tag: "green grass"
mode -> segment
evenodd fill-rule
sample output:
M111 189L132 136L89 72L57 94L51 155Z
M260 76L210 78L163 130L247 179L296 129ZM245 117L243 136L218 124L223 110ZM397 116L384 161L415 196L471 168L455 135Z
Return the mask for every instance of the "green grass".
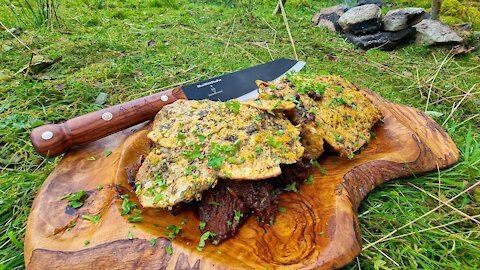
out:
M211 77L281 57L295 57L281 16L270 16L275 5L266 1L251 6L251 1L243 1L235 6L235 1L77 1L62 1L58 11L59 25L53 32L48 28L35 29L20 24L4 4L0 8L0 19L8 27L23 27L24 31L18 38L37 52L52 59L62 56L62 61L48 69L43 75L29 76L14 74L29 62L32 53L4 31L0 31L0 73L12 75L10 80L0 80L0 269L23 268L23 240L26 222L32 202L39 187L61 158L45 159L34 152L29 139L29 130L43 123L57 123L102 107L93 102L101 91L109 94L106 106L126 101L179 82ZM373 50L366 52L356 49L339 36L324 29L310 27L311 14L322 6L328 6L335 1L292 1L286 10L299 58L308 62L307 72L325 71L340 75L360 85L374 90L389 100L413 106L424 111L429 89L432 89L428 110L434 112L436 121L441 125L469 89L475 94L466 98L443 126L456 142L462 154L460 162L450 169L390 182L376 189L365 198L358 211L365 246L428 212L440 204L425 192L446 200L463 191L468 184L480 178L479 122L480 50L452 58L448 56L449 48L426 48L414 45L391 52ZM390 269L394 268L451 269L480 269L480 226L468 220L450 225L382 242L362 252L358 259L344 269ZM464 218L457 212L446 206L397 232L393 236L415 232ZM453 207L471 216L480 214L480 203L465 193L451 203ZM152 48L146 45L151 39L157 42Z

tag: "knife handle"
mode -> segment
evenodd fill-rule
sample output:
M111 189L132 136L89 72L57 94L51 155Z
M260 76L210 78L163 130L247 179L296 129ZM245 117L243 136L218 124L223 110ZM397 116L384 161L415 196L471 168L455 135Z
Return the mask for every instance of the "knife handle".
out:
M117 105L76 117L60 124L50 124L38 127L32 130L30 135L33 146L38 153L44 156L56 156L61 154L71 147L75 145L91 142L145 121L154 117L159 110L164 106L174 102L179 99L187 99L181 88L175 88Z

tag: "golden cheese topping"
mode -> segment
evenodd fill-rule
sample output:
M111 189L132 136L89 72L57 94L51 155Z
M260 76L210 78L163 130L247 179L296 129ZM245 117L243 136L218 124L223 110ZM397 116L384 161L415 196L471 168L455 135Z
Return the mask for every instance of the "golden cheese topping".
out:
M296 104L295 110L287 114L292 122L299 125L302 131L302 143L305 148L305 153L312 159L317 159L323 151L323 141L327 142L341 156L352 158L355 152L371 139L370 130L383 116L380 110L374 106L370 100L353 84L338 76L288 76L287 78L270 84L265 82L257 81L258 86L263 90L258 99L273 100L279 99L291 101Z
M152 130L147 137L156 145L142 165L136 177L139 198L144 207L170 207L180 202L186 202L200 198L203 191L215 185L218 177L238 180L257 180L271 178L281 174L280 164L292 164L299 160L304 150L300 142L300 131L287 120L281 111L268 101L261 111L248 104L244 104L237 101L217 102L207 100L199 101L180 100L165 107L156 115ZM288 107L289 102L282 101L276 106L280 108Z

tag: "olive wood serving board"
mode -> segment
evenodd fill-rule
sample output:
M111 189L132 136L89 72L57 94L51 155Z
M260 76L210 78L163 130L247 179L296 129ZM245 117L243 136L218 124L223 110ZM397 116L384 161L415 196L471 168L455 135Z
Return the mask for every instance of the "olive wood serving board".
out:
M457 147L443 129L424 113L410 107L386 101L372 91L362 90L385 114L384 124L374 129L376 136L363 151L351 160L330 156L321 158L320 164L326 171L325 175L315 171L313 184L302 184L298 193L281 194L278 204L286 209L286 213L278 213L274 225L260 224L251 216L235 236L216 247L209 243L201 252L196 249L200 237L198 216L192 208L174 216L162 210L143 210L144 221L137 223L129 223L126 216L120 216L122 200L118 192L129 192L132 199L136 200L127 182L125 167L132 165L140 156L148 151L147 130L142 130L135 132L129 129L69 151L43 184L34 201L28 221L25 242L25 263L28 269L228 269L234 268L267 269L328 269L341 267L352 261L361 251L361 238L358 225L357 210L362 199L375 187L389 180L448 167L456 162L459 155ZM82 189L88 191L89 196L79 210L67 209L67 201L60 199L64 194ZM181 232L174 241L165 236L165 227L171 224L182 227ZM98 224L81 218L82 214L94 216L102 213ZM171 246L173 253L168 255L166 246ZM108 157L104 154L107 149L113 151ZM72 222L77 223L73 228L67 229ZM93 156L97 160L87 160ZM129 239L129 231L134 239ZM97 191L99 185L104 187ZM152 237L156 242L151 244Z

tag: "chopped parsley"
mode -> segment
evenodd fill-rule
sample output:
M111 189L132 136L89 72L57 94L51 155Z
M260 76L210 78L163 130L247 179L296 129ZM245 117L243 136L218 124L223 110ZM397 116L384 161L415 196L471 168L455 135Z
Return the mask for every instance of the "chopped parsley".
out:
M82 218L90 221L95 224L97 224L99 221L101 217L102 213L99 213L99 214L95 216L83 215L82 214Z
M85 247L87 245L89 245L90 241L89 240L85 240L84 243Z
M141 210L137 209L133 209L135 210L139 210L134 212L136 213L132 216L129 216L128 219L128 221L132 223L136 223L140 222L145 218L139 214L141 214Z
M310 160L310 164L319 169L322 176L326 174L326 170L322 167L319 164L317 160Z
M278 136L282 136L284 133L284 131L282 130L278 130L277 133Z
M125 195L121 195L121 199L123 199L122 206L122 210L121 215L123 216L130 213L132 209L136 208L137 206L137 204L133 202L130 201L128 194L123 194Z
M225 206L223 204L215 201L211 201L207 204L218 206Z
M163 194L159 193L155 195L153 199L153 203L156 204L163 198Z
M91 161L95 161L97 159L95 157L91 156L92 157L88 157L87 160Z
M280 105L281 101L282 100L277 100L274 104L272 108L270 108L267 112L271 114L273 114L273 110L274 110Z
M182 155L183 155L188 159L199 159L204 158L204 156L200 151L202 147L201 144L196 144L195 143L194 148L191 152L186 151L182 151Z
M337 134L333 135L335 136L335 141L341 143L343 143L344 139L339 135Z
M106 158L107 157L109 156L113 153L112 152L111 150L105 150L104 154Z
M199 229L202 231L205 229L206 223L205 221L201 220L199 223Z
M298 193L297 184L298 183L294 182L291 184L286 186L286 190L289 191L294 191L292 192Z
M76 209L81 208L79 207L83 206L85 200L87 196L87 194L85 190L81 190L74 193L73 194L69 193L70 194L68 197L68 206ZM66 196L62 197L63 198Z
M128 239L132 240L133 239L133 235L131 231L128 231L128 236L127 234L128 238Z
M99 191L103 189L103 185L98 185L96 189Z
M150 245L153 246L154 246L156 241L154 240L156 239L152 238L149 240Z
M227 108L228 109L236 115L239 113L240 103L236 100L233 100L225 102L225 104Z
M190 165L186 167L185 172L186 175L191 175L193 171L194 171L198 168L194 165Z
M177 139L182 140L186 138L186 135L180 132L178 132L177 135Z
M261 121L262 120L262 116L260 115L256 115L255 118L257 121Z
M168 237L171 239L176 239L176 237L180 232L182 228L180 227L178 227L174 225L171 225L164 227L171 232L168 233Z
M286 212L286 208L282 207L279 207L278 211L282 213L285 213Z
M214 233L208 231L201 235L197 248L197 250L202 251L205 246L205 241L208 240L209 237L214 237L217 235Z
M241 217L243 217L243 213L241 211L235 210L234 210L234 222L235 220L238 224L239 222Z
M166 247L165 245L165 250L167 255L170 256L172 255L172 246L171 245L167 245Z
M262 152L262 148L260 147L256 147L255 151L256 151L257 156L260 156Z
M163 190L167 188L166 180L162 178L161 174L160 172L156 172L154 173L155 183Z
M273 147L278 149L282 146L281 142L278 141L273 138L273 136L269 136L267 137L268 141L267 144Z
M311 175L304 181L307 183L311 185L314 183L314 177L315 176Z
M184 219L183 219L179 222L181 225L185 225L186 224L186 220Z

